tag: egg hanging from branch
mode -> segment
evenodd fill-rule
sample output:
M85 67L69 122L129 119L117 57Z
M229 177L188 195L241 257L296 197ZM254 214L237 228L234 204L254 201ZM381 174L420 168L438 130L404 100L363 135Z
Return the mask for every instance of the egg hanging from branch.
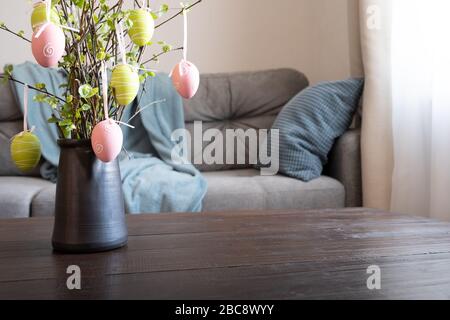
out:
M35 32L34 32L32 40L32 53L36 60L41 66L46 67L56 67L58 64L64 53L65 47L65 43L66 39L63 31L60 27L50 22L45 24Z
M110 119L106 119L95 126L91 137L91 142L93 150L99 160L107 163L113 161L118 156L121 151L123 143L123 135L122 131L120 127L114 120Z
M175 88L182 97L186 99L191 99L196 93L199 87L200 80L200 76L198 68L192 63L183 59L180 63L175 66L171 73L171 77L173 84Z
M41 1L39 1L34 4L34 8L31 17L31 24L33 32L36 32L39 27L40 27L47 22L47 14L46 10L47 10L45 2ZM53 8L52 7L50 14L50 21L57 25L61 24L60 23L60 20L58 12Z
M141 47L148 44L152 38L154 33L155 27L154 19L148 11L144 9L139 9L135 10L132 10L129 17L133 24L129 31L129 35L132 41L137 45Z
M108 77L106 64L103 61L101 70L102 76L102 91L104 115L105 119L96 125L93 130L91 137L91 142L92 148L98 159L107 163L115 160L121 151L123 144L123 134L121 128L113 119L109 118L108 80Z
M12 159L15 164L21 171L25 173L30 171L37 166L40 160L41 156L41 145L39 140L37 136L30 132L23 132L16 135L13 139L10 147L11 155Z
M200 81L200 76L198 68L192 63L187 60L188 35L187 10L183 10L184 24L184 30L183 53L183 59L173 69L170 75L173 84L175 88L182 97L186 99L191 99L196 93L199 87Z
M121 64L116 66L112 72L111 80L111 84L116 102L120 105L125 106L131 103L136 97L138 93L140 85L139 76L137 72L132 69L132 67L126 64Z

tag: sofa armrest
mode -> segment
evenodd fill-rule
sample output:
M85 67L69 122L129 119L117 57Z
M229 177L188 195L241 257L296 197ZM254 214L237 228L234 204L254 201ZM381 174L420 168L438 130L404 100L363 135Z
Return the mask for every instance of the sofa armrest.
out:
M362 186L361 163L361 149L360 147L361 129L351 129L337 140L329 156L329 161L325 170L325 174L340 181L344 185L346 193L346 207L362 207Z

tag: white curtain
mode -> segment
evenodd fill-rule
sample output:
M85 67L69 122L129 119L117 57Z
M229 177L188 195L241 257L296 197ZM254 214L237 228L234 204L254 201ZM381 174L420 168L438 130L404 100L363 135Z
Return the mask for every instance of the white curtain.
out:
M366 77L373 77L374 67L380 77L368 81L366 89L374 92L373 86L382 86L384 90L365 97L364 117L363 134L363 173L365 192L365 205L395 211L441 219L450 220L450 21L448 17L450 10L450 0L362 0L361 18L361 31L365 34L363 48ZM380 11L380 28L367 28L368 10L378 7ZM382 43L382 50L374 48L373 38ZM376 179L382 180L385 185L377 185ZM375 113L375 121L370 117ZM375 85L374 81L382 82Z

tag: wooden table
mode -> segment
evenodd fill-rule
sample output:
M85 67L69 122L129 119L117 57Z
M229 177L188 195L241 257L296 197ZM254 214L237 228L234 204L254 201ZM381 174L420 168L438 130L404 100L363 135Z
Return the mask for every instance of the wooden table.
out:
M175 214L128 216L129 246L115 251L88 255L65 255L52 253L50 241L53 220L41 218L9 220L0 220L0 299L82 299L155 299L369 299L450 298L450 224L431 220L364 209L347 209L343 210L215 213L201 214ZM66 286L66 270L69 265L79 265L82 271L82 289L70 291ZM380 266L381 273L381 290L368 290L366 282L368 277L367 268L372 265Z

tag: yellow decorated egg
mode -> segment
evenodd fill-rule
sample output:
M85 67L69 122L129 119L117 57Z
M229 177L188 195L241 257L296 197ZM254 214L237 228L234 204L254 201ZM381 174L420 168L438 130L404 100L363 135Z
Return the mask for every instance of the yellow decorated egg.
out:
M119 105L125 106L131 103L136 97L138 93L140 85L139 77L138 73L133 70L130 66L125 64L122 64L115 67L112 73L111 80L111 87L113 88L114 96L116 100Z
M155 28L154 20L150 13L142 8L137 10L132 10L130 14L130 19L133 23L132 27L129 30L129 35L132 41L137 45L141 47L149 43L153 36Z
M33 31L35 31L42 25L46 22L46 7L45 3L40 1L35 4L34 7L31 18L31 23ZM51 16L50 20L55 24L58 25L60 24L60 19L57 11L53 8L51 11Z
M13 161L18 168L23 172L27 172L32 170L39 163L41 156L41 145L39 140L37 136L30 132L23 132L14 137L11 144L11 156Z

